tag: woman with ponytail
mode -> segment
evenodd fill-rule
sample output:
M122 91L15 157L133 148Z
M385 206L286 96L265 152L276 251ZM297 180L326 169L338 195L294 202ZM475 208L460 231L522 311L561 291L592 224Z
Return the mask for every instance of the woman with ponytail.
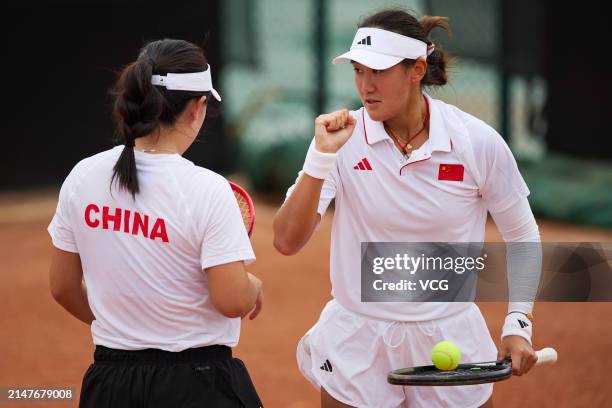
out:
M244 364L232 355L231 348L238 343L241 317L255 318L262 307L262 285L260 280L245 270L245 265L255 259L238 206L227 180L210 170L198 166L181 157L199 135L211 96L220 102L220 96L212 86L211 69L201 48L182 40L166 39L145 44L136 60L123 69L113 90L116 130L119 146L85 159L76 165L63 183L56 212L48 229L54 246L50 275L50 290L57 302L78 319L90 325L95 347L94 362L84 375L79 407L260 407L261 403Z
M449 56L428 37L433 28L448 30L446 17L424 17L420 21L404 9L386 9L362 19L349 51L334 59L334 63L348 59L354 68L355 86L364 107L356 111L342 110L318 116L314 124L314 136L301 171L274 220L274 246L285 255L295 254L307 243L333 198L336 203L332 229L330 266L332 294L319 319L300 341L297 352L298 366L306 378L321 391L321 407L467 407L492 406L492 384L452 387L403 387L387 384L387 374L393 369L430 364L432 346L442 340L452 341L461 349L463 362L490 361L496 358L496 348L479 308L472 302L422 302L396 295L395 289L381 286L388 274L378 275L372 289L362 284L362 243L431 243L484 242L487 213L491 213L505 241L531 241L537 244L525 247L507 247L510 290L517 286L523 291L510 302L498 356L511 356L515 376L528 372L536 360L531 344L531 313L533 296L538 286L541 256L538 250L539 232L526 197L529 191L505 142L493 128L476 118L423 92L426 87L446 85ZM389 274L406 268L397 265Z

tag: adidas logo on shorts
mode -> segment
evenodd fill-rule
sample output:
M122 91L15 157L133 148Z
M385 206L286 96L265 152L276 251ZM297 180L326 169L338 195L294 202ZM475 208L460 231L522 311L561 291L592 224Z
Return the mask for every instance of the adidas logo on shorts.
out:
M326 359L324 364L320 367L320 369L328 372L332 372L333 370L333 368L330 362Z

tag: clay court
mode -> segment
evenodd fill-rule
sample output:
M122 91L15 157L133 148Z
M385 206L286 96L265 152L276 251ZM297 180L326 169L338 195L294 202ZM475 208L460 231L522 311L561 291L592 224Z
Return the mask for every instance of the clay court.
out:
M92 359L93 346L88 327L71 316L53 301L48 291L47 274L51 245L46 229L56 204L56 191L31 195L4 196L0 200L0 250L2 265L0 296L2 303L0 318L0 387L71 387L78 393L82 376ZM257 216L253 242L258 261L249 269L264 281L265 301L263 313L254 321L244 321L241 341L234 353L247 363L264 404L268 407L299 408L318 407L318 394L298 372L295 361L295 347L301 335L315 322L321 309L330 296L330 287L327 269L329 252L329 237L332 217L328 214L312 240L298 256L288 257L281 256L272 248L272 220L277 202L255 197ZM538 367L523 378L512 378L495 386L494 400L496 407L612 407L612 391L607 373L612 362L612 355L609 351L612 335L612 303L538 303L535 310L536 320L534 335L535 347L554 346L560 354L556 367ZM583 241L612 242L612 231L539 220L543 241ZM498 340L506 308L502 303L480 304L494 339ZM69 404L52 403L26 404L33 407L78 406L76 400ZM487 232L488 240L500 240L494 226L490 224ZM2 407L13 406L8 403L0 403Z

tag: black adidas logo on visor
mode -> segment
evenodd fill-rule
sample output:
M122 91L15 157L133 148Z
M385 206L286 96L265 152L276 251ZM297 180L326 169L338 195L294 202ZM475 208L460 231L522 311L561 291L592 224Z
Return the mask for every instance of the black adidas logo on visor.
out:
M367 45L371 45L371 36L368 36L360 40L357 44Z
M320 369L328 372L332 372L333 370L333 368L330 362L326 359L324 364L320 367Z

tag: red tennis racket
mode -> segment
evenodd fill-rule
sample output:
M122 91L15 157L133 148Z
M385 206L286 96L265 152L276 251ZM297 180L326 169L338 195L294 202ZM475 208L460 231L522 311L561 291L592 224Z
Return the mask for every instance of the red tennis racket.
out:
M243 220L248 235L251 236L253 230L255 219L255 211L252 199L244 189L236 183L229 181L231 187L238 204Z

